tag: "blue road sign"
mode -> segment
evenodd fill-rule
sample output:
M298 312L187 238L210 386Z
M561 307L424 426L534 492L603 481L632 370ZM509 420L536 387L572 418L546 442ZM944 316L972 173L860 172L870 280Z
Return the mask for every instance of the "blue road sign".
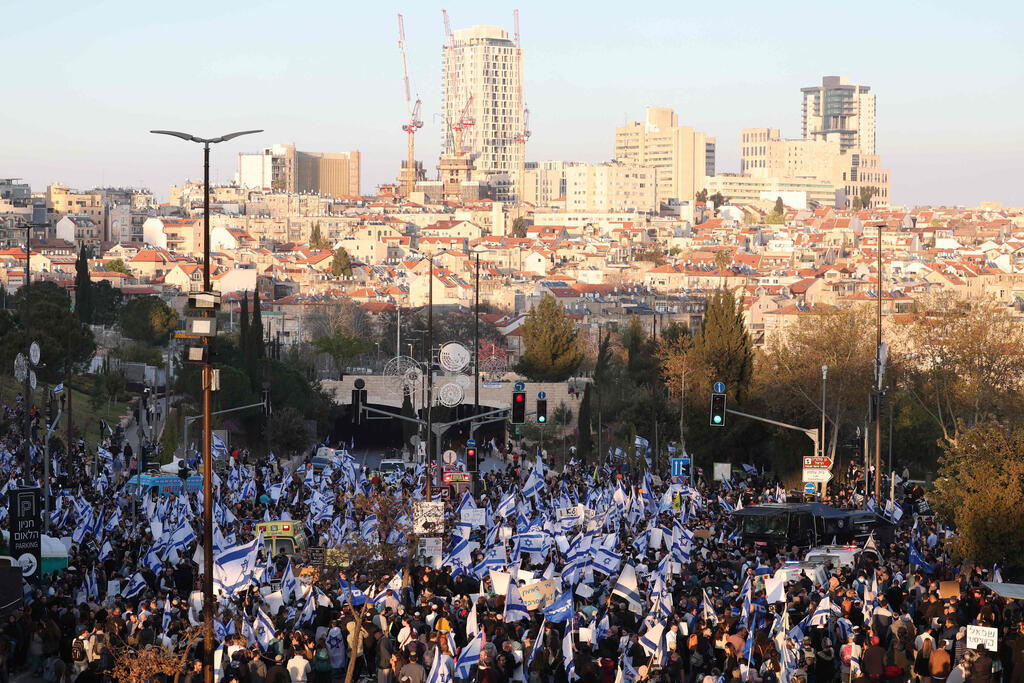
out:
M546 392L542 391L541 390L538 394L538 399L540 399L542 400L546 398Z
M475 439L468 439L467 442L467 447L475 447L476 445Z
M673 479L684 476L688 473L687 467L689 463L688 459L680 458L671 458L671 474Z
M525 388L525 384L521 381L515 383L514 388L515 391L523 391Z
M714 383L713 388L714 393L724 393L726 389L725 384L720 381Z
M804 493L807 495L812 495L816 494L817 490L816 484L813 482L808 482L804 484Z

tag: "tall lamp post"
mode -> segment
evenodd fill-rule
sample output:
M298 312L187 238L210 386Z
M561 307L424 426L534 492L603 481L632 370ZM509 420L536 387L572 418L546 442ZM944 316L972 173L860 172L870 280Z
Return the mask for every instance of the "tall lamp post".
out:
M204 640L204 656L203 667L205 683L213 683L214 665L213 649L214 637L213 608L214 604L213 583L213 515L212 484L211 421L211 389L212 371L208 347L205 354L202 373L204 426L203 433L203 538L204 560L203 584ZM204 145L204 209L203 225L204 235L203 258L204 292L211 292L210 271L210 201L209 169L210 145L225 142L243 135L258 133L263 129L236 132L208 139L181 132L165 130L152 130L151 133L174 136L188 142L194 142ZM204 336L203 345L209 345L209 338Z

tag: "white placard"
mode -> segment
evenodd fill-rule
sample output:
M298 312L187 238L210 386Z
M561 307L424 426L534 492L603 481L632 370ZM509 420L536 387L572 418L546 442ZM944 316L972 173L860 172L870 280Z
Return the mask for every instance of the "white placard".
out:
M979 644L983 644L989 653L996 653L998 648L997 643L998 629L993 627L988 627L968 625L966 635L966 647L969 649L976 649Z
M803 482L820 483L826 483L831 480L833 476L830 470L822 468L803 468Z
M461 510L461 521L468 524L473 527L483 527L486 523L486 509L476 508L470 508Z
M413 533L420 535L429 534L439 534L444 532L444 505L443 501L417 501L414 505Z
M503 596L507 594L511 576L506 572L491 570L489 574L494 592L497 595Z

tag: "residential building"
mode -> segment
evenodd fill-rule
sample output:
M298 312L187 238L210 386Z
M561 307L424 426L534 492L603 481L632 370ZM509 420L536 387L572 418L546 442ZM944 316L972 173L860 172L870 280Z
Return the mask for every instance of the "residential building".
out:
M83 215L66 215L56 223L55 233L58 240L65 240L79 248L83 245L90 248L97 248L103 238L101 225L97 225L91 216Z
M584 165L584 162L572 161L542 161L538 162L525 162L523 197L524 201L535 206L548 206L566 198L566 173L568 169Z
M454 31L452 46L444 45L442 49L442 110L444 118L442 126L442 157L451 157L466 154L473 162L472 179L487 182L493 187L495 200L507 201L517 198L520 191L516 186L520 160L520 146L517 140L523 128L522 80L523 76L522 52L503 27L479 25ZM461 148L457 148L456 124L462 119L464 110L475 123L461 133Z
M569 167L565 171L566 182L565 205L567 212L605 212L635 209L645 211L656 210L656 172L653 168L631 164L610 162L596 165L586 164Z
M305 193L338 197L360 196L360 152L355 151L344 153L318 153L297 151L294 145L276 144L257 153L240 153L234 184L242 188L272 190L290 193Z
M651 107L646 110L646 122L633 121L615 129L615 162L653 168L657 173L656 200L659 204L667 203L672 199L693 203L695 195L705 187L705 179L715 174L715 139L693 128L679 125L676 113L671 108Z
M822 79L822 85L803 88L802 117L802 137L809 140L829 140L838 142L843 153L853 150L869 155L875 155L875 95L870 92L870 86L851 85L847 77L839 76L827 76Z
M776 196L792 197L794 193L803 193L806 197L806 201L829 207L844 206L845 197L837 197L836 187L829 181L810 178L755 177L733 174L720 174L707 179L706 185L709 195L720 193L733 205L741 204L774 203ZM792 208L805 208L800 205Z
M90 218L99 232L99 240L107 240L107 206L100 192L79 192L71 190L65 185L54 183L47 187L45 198L47 209L57 214L56 219L68 215L82 216Z

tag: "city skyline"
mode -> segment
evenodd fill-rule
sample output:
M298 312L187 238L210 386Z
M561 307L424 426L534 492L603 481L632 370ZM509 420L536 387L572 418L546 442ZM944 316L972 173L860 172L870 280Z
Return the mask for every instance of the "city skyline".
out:
M1020 96L1005 88L1024 78L1024 50L1010 39L1011 17L962 16L951 4L931 8L927 17L877 3L863 4L863 16L884 11L886 21L840 26L838 10L817 7L811 24L808 6L790 4L774 10L740 2L728 17L686 16L671 6L650 5L643 17L617 17L605 8L559 7L521 3L525 99L531 111L532 137L526 146L526 160L606 161L614 157L614 130L626 120L639 120L647 106L672 107L682 124L702 130L717 141L717 171L739 173L741 129L760 126L779 128L787 139L800 137L801 89L836 74L869 86L877 98L877 151L892 171L894 204L973 204L988 199L1024 206L1016 155L1024 140L1013 109ZM58 2L52 22L32 24L24 7L7 8L2 52L12 64L17 54L33 54L25 70L11 69L5 89L17 106L0 109L0 122L6 130L0 176L22 176L37 192L53 181L84 188L96 185L145 185L164 198L170 184L200 177L194 150L148 136L150 127L173 127L211 135L241 126L266 128L261 136L214 150L211 177L222 184L232 181L238 154L283 142L322 152L361 151L363 194L371 194L378 183L393 182L404 154L404 102L395 13L405 14L412 86L423 100L425 125L417 137L417 157L434 177L441 140L441 7L333 8L314 3L303 15L259 4L238 15L217 7L204 14L204 33L194 31L200 4L187 2L171 17L131 12L127 3L113 2L88 10ZM447 6L455 30L481 23L512 29L512 6L483 8L460 4ZM305 31L302 36L268 34L266 27L289 28L291 19ZM90 27L103 28L104 41L84 39ZM224 36L208 46L204 35Z

